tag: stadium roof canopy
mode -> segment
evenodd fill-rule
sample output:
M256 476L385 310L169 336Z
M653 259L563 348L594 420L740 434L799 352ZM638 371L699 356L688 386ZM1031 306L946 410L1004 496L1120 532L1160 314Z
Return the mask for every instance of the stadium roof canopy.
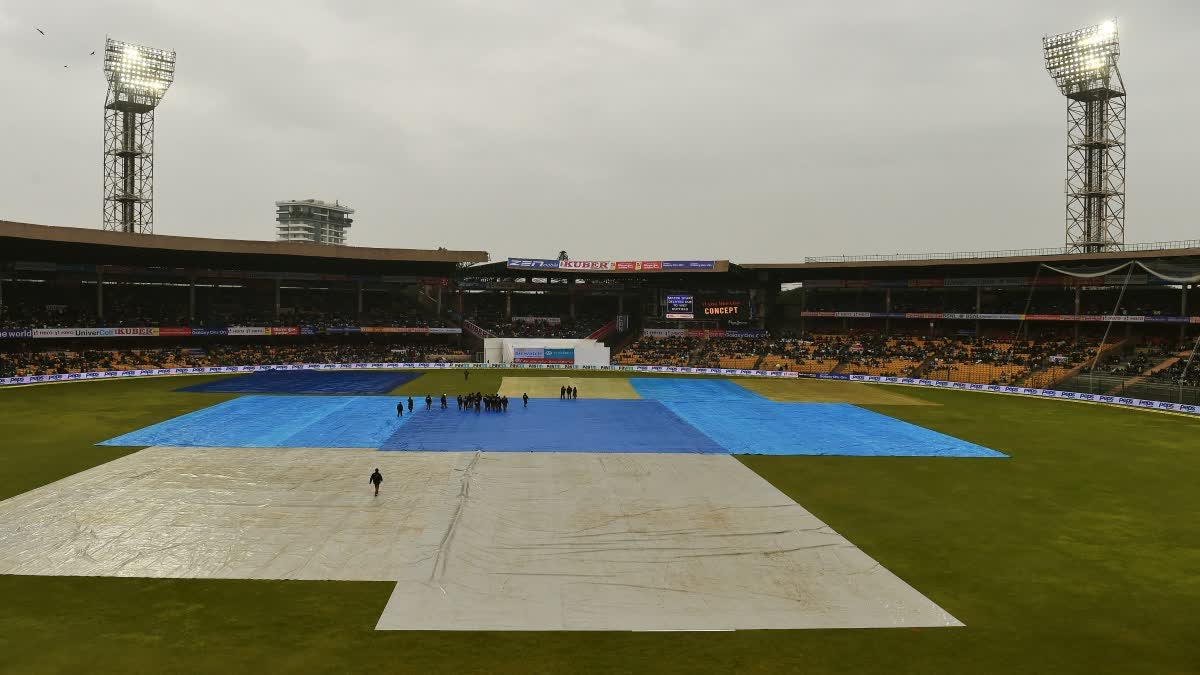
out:
M937 257L919 258L862 259L848 256L844 259L812 261L801 263L754 263L742 265L746 270L767 274L782 283L802 282L808 280L843 279L879 280L888 279L952 277L998 277L1031 275L1043 264L1062 269L1112 267L1126 262L1200 264L1200 242L1187 242L1190 246L1158 249L1151 244L1139 249L1116 252L1068 254L1062 253L999 255L977 254L956 254Z
M670 271L624 271L612 270L594 271L578 269L565 270L550 268L509 268L505 259L499 261L462 268L459 272L460 278L473 279L504 280L538 278L557 279L577 279L600 283L640 281L665 286L688 285L719 285L725 283L739 283L754 279L745 269L726 260L713 261L712 270Z
M485 251L466 251L374 248L309 244L305 243L237 240L129 233L0 221L0 261L40 261L62 263L153 266L222 269L249 269L267 271L437 274L443 276L450 275L459 264L485 262L489 258Z

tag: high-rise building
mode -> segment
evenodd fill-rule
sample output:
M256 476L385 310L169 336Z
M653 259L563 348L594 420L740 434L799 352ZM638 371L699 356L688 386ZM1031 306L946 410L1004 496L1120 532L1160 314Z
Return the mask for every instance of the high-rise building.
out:
M284 241L339 245L346 244L347 236L346 230L351 226L353 221L350 217L354 210L337 202L331 203L314 199L276 201L277 241Z

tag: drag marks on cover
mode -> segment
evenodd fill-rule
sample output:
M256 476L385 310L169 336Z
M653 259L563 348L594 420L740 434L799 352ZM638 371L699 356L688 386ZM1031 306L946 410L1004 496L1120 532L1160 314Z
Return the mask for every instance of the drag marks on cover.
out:
M177 391L212 393L302 394L332 395L375 395L386 394L396 388L422 375L419 371L264 371L181 388Z

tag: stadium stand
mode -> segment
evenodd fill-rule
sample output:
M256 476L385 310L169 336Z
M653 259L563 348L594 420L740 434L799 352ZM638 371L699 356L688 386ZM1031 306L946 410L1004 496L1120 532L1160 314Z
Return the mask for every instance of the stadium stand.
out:
M278 365L302 363L414 362L440 362L466 360L469 355L464 350L449 345L384 343L280 345L261 344L241 345L217 343L191 348L86 349L81 348L40 351L0 351L0 377L122 370L243 365Z

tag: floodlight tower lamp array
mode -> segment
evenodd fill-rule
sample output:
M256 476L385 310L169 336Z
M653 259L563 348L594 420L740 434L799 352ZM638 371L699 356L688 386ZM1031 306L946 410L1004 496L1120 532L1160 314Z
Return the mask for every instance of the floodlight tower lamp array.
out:
M1066 247L1075 252L1098 252L1122 249L1124 244L1125 106L1125 89L1117 63L1120 53L1117 26L1113 20L1094 26L1043 38L1046 69L1068 102L1067 175L1065 184L1066 200Z
M134 233L153 233L153 153L154 111L174 80L175 52L118 41L108 38L105 45L104 70L108 84L105 107L103 229Z

